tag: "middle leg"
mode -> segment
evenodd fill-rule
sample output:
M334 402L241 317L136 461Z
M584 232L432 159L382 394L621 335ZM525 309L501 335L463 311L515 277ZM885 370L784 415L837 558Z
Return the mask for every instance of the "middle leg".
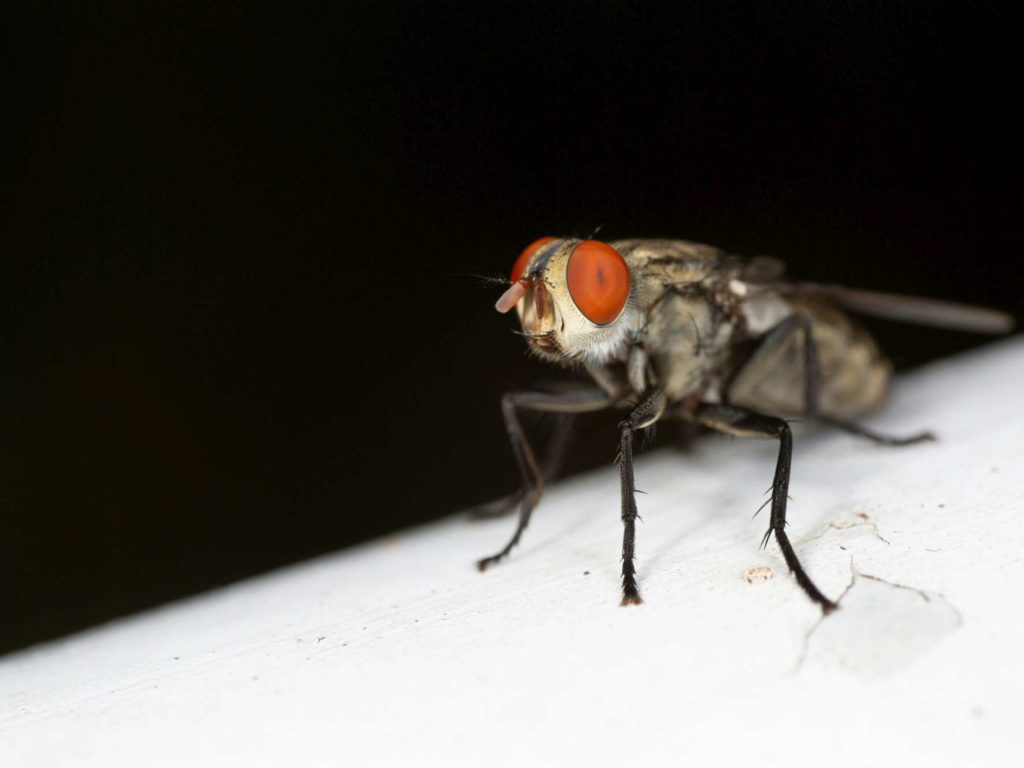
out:
M741 408L718 405L702 405L697 414L698 421L708 427L741 437L774 438L779 439L779 451L771 489L771 515L769 528L762 542L763 547L773 534L789 568L800 586L811 600L818 604L826 614L838 607L835 603L824 596L809 577L799 560L785 530L788 492L792 458L792 434L787 422L780 418L767 416Z

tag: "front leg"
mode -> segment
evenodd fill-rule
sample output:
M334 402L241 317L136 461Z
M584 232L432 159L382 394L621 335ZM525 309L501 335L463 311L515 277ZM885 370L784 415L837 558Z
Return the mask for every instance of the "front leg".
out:
M635 498L635 489L633 463L633 432L651 426L661 417L666 405L665 395L658 390L647 394L643 399L620 424L620 454L619 458L621 497L621 516L624 526L622 556L622 573L623 595L621 605L641 604L636 577L634 558L635 534L635 521L638 516Z
M810 579L796 555L785 530L789 482L792 458L792 434L787 422L781 418L766 416L743 408L717 405L702 405L697 413L697 421L709 427L730 434L743 437L768 438L774 437L779 439L779 451L771 491L771 515L769 528L762 542L763 547L773 534L787 564L800 586L812 601L818 604L826 614L837 608L837 604L825 597Z
M555 414L556 418L541 467L541 474L544 485L553 482L560 474L575 421L575 414ZM522 486L512 494L483 504L468 511L468 516L473 520L489 520L505 516L517 510L525 497L530 491L529 487Z
M502 412L513 451L520 471L522 486L517 498L519 503L519 518L513 536L502 550L477 562L478 569L482 571L504 558L518 543L529 522L533 510L539 501L543 487L545 474L528 442L518 417L518 411L523 410L561 414L574 414L603 410L613 403L603 391L591 387L555 394L532 392L508 393L502 397Z

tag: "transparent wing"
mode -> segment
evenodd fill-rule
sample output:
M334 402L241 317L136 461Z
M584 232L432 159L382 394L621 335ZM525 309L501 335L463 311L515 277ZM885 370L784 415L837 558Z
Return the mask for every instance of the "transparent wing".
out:
M808 283L779 284L776 289L783 294L817 295L826 298L838 306L865 315L919 324L981 333L996 334L1006 333L1012 330L1015 324L1014 318L1007 313L990 308L920 297L856 289L835 285Z
M773 283L782 279L785 272L785 266L784 262L776 258L768 256L755 256L750 258L736 258L739 265L739 279L747 283L760 284Z

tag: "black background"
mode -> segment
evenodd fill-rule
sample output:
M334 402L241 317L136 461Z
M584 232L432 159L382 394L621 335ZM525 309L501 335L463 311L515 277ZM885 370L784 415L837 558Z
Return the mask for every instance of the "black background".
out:
M464 508L512 489L516 478L497 408L501 391L551 377L492 308L499 290L467 275L506 273L521 247L539 235L672 236L709 242L739 253L780 255L800 277L990 304L1022 314L1022 206L1019 29L995 7L922 3L621 4L353 3L262 10L242 3L204 2L70 11L29 10L5 22L3 50L7 53L0 246L4 262L0 373L0 648L9 649ZM874 323L897 362L909 366L977 344L969 335ZM609 463L616 435L604 423L576 445L575 468Z

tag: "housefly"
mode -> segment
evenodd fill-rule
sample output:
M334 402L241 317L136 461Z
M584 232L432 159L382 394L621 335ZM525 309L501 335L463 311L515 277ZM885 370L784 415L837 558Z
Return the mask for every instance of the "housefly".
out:
M813 418L878 443L902 447L933 438L928 432L898 438L877 434L855 421L883 405L893 369L869 334L846 311L986 333L1008 332L1012 318L995 310L926 299L784 280L782 262L767 257L739 258L709 246L680 240L634 239L609 242L545 236L526 247L514 262L508 287L495 306L502 313L515 309L530 350L544 360L585 370L592 382L584 387L557 393L509 392L502 399L503 416L521 476L521 491L492 507L491 512L519 510L514 534L502 550L477 562L481 571L501 560L517 545L541 496L544 482L555 473L573 415L617 407L627 413L619 425L622 544L622 605L641 603L634 562L636 505L633 460L635 435L660 421L675 420L737 436L778 440L778 455L771 487L769 526L761 546L774 537L791 572L806 595L827 613L837 605L817 588L801 564L785 530L793 441L787 417ZM527 441L519 417L524 410L561 415L544 464Z

